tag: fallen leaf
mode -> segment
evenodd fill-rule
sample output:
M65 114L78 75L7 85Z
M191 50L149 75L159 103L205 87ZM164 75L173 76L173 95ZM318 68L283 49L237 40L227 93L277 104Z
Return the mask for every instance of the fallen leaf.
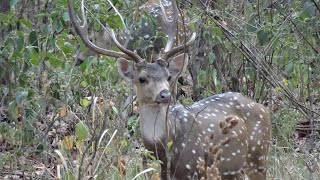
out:
M64 149L69 150L69 151L72 150L72 149L74 145L73 146L74 141L73 143L73 137L71 136L66 136L62 141L62 145Z

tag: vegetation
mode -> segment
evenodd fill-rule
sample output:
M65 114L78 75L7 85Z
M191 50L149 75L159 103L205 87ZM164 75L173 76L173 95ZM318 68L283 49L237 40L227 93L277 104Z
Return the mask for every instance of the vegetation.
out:
M139 142L139 131L138 108L133 98L127 114L123 110L123 103L132 92L131 87L119 78L116 65L116 60L108 57L91 57L76 67L73 57L77 48L84 49L84 45L72 33L72 26L69 20L66 0L51 1L3 0L0 4L0 179L124 179L144 179L144 172L157 170L160 166L151 153L143 149ZM240 92L269 107L272 112L273 126L273 139L270 151L268 175L270 179L320 179L320 122L319 118L320 80L320 0L263 1L255 0L245 1L217 0L207 4L194 0L189 1L178 1L182 6L184 16L190 15L193 29L200 35L190 54L189 70L192 83L179 85L183 95L179 96L180 101L187 104L213 94L231 90ZM106 23L118 31L123 28L120 16L115 13L106 1L96 0L85 3L93 16L88 15L97 31L100 27L98 21ZM111 0L127 24L139 23L146 14L140 13L134 14L145 1L127 1ZM141 154L154 158L147 169L142 167ZM78 1L74 6L79 7Z

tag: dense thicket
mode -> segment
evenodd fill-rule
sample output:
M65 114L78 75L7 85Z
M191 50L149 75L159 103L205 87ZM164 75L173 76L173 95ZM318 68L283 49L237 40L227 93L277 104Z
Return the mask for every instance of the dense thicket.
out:
M90 57L78 67L72 58L78 47L85 49L79 38L75 37L69 19L66 0L51 1L39 0L1 0L0 5L0 178L36 178L41 179L91 177L102 178L132 178L142 170L140 154L147 153L141 150L135 150L139 136L139 126L135 101L128 111L123 112L120 106L131 93L131 87L119 78L114 58L104 57ZM320 139L319 103L320 79L320 0L267 1L253 0L232 0L200 1L178 1L185 17L191 17L191 27L199 36L190 52L189 75L180 80L180 93L179 100L186 104L210 95L226 91L238 91L269 107L272 111L273 127L273 144L270 156L269 177L277 179L303 179L307 177L317 179L320 173L319 157ZM106 23L118 31L123 28L120 17L113 11L107 1L96 0L86 2L86 6L92 12L88 16L97 32L101 28L98 22ZM145 1L126 1L112 0L128 26L142 21L141 17L147 14L138 13L139 8ZM79 1L74 5L79 9Z

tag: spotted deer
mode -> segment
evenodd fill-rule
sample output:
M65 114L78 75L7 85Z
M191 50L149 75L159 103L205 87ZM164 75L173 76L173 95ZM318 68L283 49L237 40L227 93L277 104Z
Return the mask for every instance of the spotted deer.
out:
M128 82L133 83L135 88L139 105L140 131L145 148L155 153L154 154L161 162L161 179L195 179L204 177L197 165L202 162L208 155L208 145L220 144L224 140L229 138L229 142L220 146L222 152L217 169L223 179L244 179L245 175L254 180L266 179L267 158L271 128L269 111L262 105L238 93L230 92L212 96L195 103L188 107L173 103L172 96L175 86L174 81L186 68L188 61L188 53L180 53L185 51L187 46L190 46L196 37L195 32L184 45L174 46L174 34L169 32L166 47L152 62L147 62L136 53L123 47L118 41L113 30L109 28L105 28L114 43L121 52L104 49L93 44L88 37L85 17L82 17L82 26L76 18L73 6L72 0L68 0L68 6L70 18L78 34L86 46L96 53L112 57L118 58L117 62L119 74ZM228 133L223 131L221 127L234 126ZM172 1L173 8L177 9L176 1ZM167 21L173 22L175 17ZM209 168L211 162L206 162ZM213 136L215 138L207 138Z
M133 13L138 14L147 14L150 16L144 16L140 22L132 26L129 31L122 30L117 34L117 38L120 43L125 44L127 49L133 50L137 45L136 50L140 56L145 58L149 62L157 56L158 56L162 48L167 48L169 47L164 47L163 38L159 35L161 31L163 35L164 34L168 34L170 30L175 29L171 26L178 24L177 32L177 36L172 36L172 37L176 43L183 43L186 36L190 35L191 31L189 26L190 22L190 18L185 15L183 20L179 13L177 19L171 23L166 19L171 18L172 14L176 13L172 7L172 2L169 0L149 0L140 7L138 11L134 11ZM90 40L100 47L107 49L111 49L113 44L112 39L106 31L102 29L99 31L89 30L89 34ZM74 54L74 58L77 64L79 64L86 60L89 57L99 55L94 51L89 48L79 47Z

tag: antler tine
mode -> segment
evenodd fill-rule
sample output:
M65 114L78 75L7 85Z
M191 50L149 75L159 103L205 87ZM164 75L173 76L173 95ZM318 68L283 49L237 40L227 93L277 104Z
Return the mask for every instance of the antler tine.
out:
M117 58L123 58L137 62L137 63L141 61L143 59L137 54L133 53L133 52L126 49L118 42L115 36L114 30L108 31L113 40L116 45L122 52L118 52L110 50L105 49L97 46L94 44L89 40L88 31L88 26L84 10L84 0L82 0L81 5L81 11L82 17L81 17L83 24L84 25L79 25L79 23L76 19L76 13L75 13L72 0L68 0L68 8L70 19L77 33L82 40L85 45L91 50L99 54ZM107 30L106 27L105 30Z
M164 53L168 52L173 46L174 45L175 37L177 30L178 15L179 13L177 5L177 2L174 0L172 0L172 19L169 20L164 9L163 4L162 6L162 1L160 0L160 5L163 13L164 21L166 25L168 28L168 40L164 50Z
M196 34L194 31L193 33L189 40L186 44L178 45L180 46L175 47L169 51L164 54L162 58L162 59L167 61L170 57L179 52L183 50L187 47L191 45L194 41L196 38Z
M109 33L112 39L115 44L121 51L129 56L134 60L137 62L141 62L143 60L138 54L131 51L120 44L117 39L115 33L113 29L109 28ZM107 29L106 27L105 30Z

